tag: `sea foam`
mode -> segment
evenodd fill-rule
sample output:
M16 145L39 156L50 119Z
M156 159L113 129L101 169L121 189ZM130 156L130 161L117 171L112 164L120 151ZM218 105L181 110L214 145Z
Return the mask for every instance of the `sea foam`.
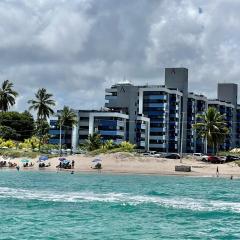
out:
M179 197L166 197L146 195L133 195L126 193L117 193L113 192L107 193L81 192L71 192L65 193L61 192L47 191L32 190L22 189L9 188L5 187L0 187L0 198L11 198L23 200L36 200L40 201L61 202L77 203L78 202L94 202L117 203L123 205L153 204L164 207L178 209L183 209L195 211L231 211L236 213L240 213L240 202L229 202L213 200L202 199L198 199Z

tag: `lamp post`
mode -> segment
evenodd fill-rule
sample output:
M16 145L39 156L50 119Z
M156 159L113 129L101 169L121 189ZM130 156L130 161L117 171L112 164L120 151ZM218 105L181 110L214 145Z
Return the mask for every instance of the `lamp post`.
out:
M61 152L62 140L62 122L60 118L59 124L60 130L59 143L59 156L61 156Z
M180 153L180 163L182 163L183 153L183 138L184 140L183 136L184 122L185 112L182 112L182 117L181 132L181 138Z

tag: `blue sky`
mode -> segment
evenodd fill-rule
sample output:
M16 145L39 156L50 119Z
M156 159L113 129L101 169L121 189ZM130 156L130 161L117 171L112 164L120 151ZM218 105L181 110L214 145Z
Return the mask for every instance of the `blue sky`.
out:
M240 22L240 0L219 0L215 1L203 0L72 0L0 0L0 17L1 21L0 30L0 77L1 81L8 79L14 82L16 90L20 93L14 109L21 110L28 108L27 100L32 98L38 88L44 87L54 94L58 109L65 105L78 109L99 108L104 104L104 89L112 84L119 82L126 78L131 82L137 84L162 84L164 76L164 67L185 67L189 69L189 80L190 90L207 95L211 97L216 97L216 87L218 82L231 82L238 83L240 74L240 34L239 30Z

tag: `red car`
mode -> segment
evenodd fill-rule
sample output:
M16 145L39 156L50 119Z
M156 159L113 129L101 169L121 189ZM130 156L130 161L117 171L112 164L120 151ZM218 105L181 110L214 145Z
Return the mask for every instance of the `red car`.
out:
M207 161L211 163L224 163L224 160L222 158L215 156L208 156L208 157Z

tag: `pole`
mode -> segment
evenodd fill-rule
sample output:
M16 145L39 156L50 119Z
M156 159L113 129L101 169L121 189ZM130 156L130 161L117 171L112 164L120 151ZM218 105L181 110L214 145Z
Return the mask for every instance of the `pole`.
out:
M186 113L182 112L182 118L181 133L181 139L180 154L180 163L182 163L183 151L183 136L184 122L184 118L185 114Z

